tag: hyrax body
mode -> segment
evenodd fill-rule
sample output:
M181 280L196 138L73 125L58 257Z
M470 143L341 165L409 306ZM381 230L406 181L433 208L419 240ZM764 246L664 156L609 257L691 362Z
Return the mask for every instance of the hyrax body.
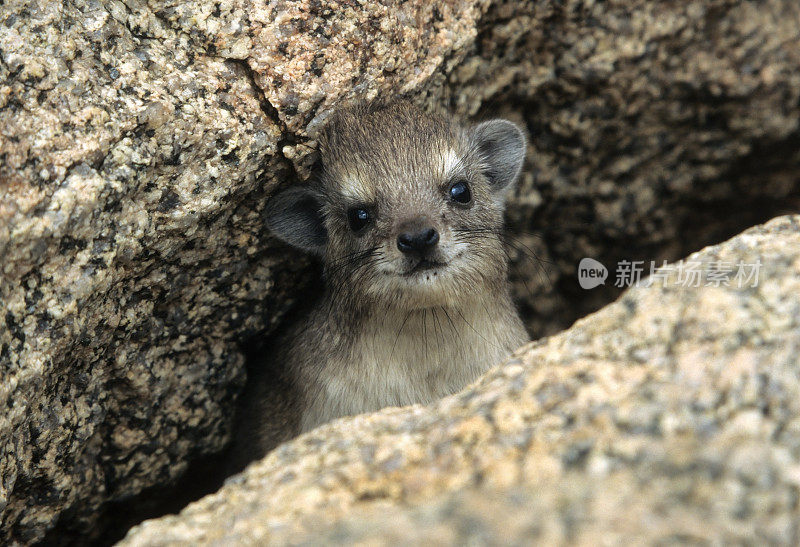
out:
M337 417L372 411L388 406L427 403L460 390L527 340L527 336L510 297L502 232L505 194L517 177L524 157L525 141L522 132L511 122L496 119L468 128L445 116L425 112L406 101L362 105L335 113L320 141L321 173L315 184L288 189L271 200L268 212L269 227L280 239L323 258L326 288L320 303L285 339L278 357L284 363L282 378L265 377L255 386L246 402L236 448L255 457L287 438Z

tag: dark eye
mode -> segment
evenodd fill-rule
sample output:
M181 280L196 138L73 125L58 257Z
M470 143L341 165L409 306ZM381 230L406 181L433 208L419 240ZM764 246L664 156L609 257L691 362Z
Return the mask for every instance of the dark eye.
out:
M470 202L472 197L470 189L466 181L461 180L454 183L449 190L449 195L452 200L459 203L466 204Z
M358 207L350 209L347 213L349 225L354 232L360 232L371 220L371 216L368 210L364 208Z

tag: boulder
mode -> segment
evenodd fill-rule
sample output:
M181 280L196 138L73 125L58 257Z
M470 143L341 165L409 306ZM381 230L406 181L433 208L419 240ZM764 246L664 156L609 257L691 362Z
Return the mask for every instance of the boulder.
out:
M314 160L315 133L338 103L355 98L405 94L423 105L448 108L460 116L508 114L527 127L530 139L526 170L508 211L515 291L534 337L555 332L617 296L619 289L579 290L573 277L578 260L587 255L611 264L618 259L674 259L798 205L800 26L796 1L772 0L755 5L724 0L668 4L638 1L615 4L572 0L529 3L452 0L433 4L417 0L391 5L378 2L143 1L75 0L59 3L12 0L0 7L0 387L0 522L0 541L30 543L71 530L79 539L98 529L104 506L181 477L191 460L219 451L228 440L235 399L245 381L243 343L272 333L316 276L307 259L275 243L263 227L262 207L278 186L304 181Z
M461 393L427 407L408 407L339 420L284 444L216 492L185 508L180 514L146 522L132 529L121 545L226 544L528 544L532 541L550 544L795 543L800 512L797 501L800 472L800 216L786 216L754 228L722 244L691 254L683 264L697 263L702 279L681 279L678 265L625 292L620 299L557 335L531 343ZM714 280L724 263L733 270L727 282ZM747 277L736 278L739 263L745 266Z
M534 337L555 333L619 295L612 287L587 294L574 282L575 268L581 258L592 257L608 264L623 260L676 260L707 245L719 242L777 215L799 211L797 167L800 155L800 4L781 0L756 3L722 1L666 3L636 0L619 3L584 1L538 1L525 4L529 7L496 6L494 22L479 38L479 59L468 58L455 74L463 79L458 88L486 92L484 81L499 93L490 102L500 112L516 113L529 129L528 163L508 217L519 266L511 275Z
M277 185L295 183L310 148L302 145L312 115L308 105L324 96L319 115L346 96L440 88L442 80L466 54L485 6L466 2L431 7L416 1L394 10L379 4L353 5L339 12L312 1L281 9L248 2L158 3L78 0L60 3L14 1L3 4L0 26L0 181L0 254L4 257L0 282L0 404L8 410L0 415L0 540L27 543L70 532L81 538L98 530L97 519L106 502L127 499L150 486L168 484L181 475L191 459L220 450L228 440L235 398L244 380L242 341L270 332L297 298L310 269L306 259L269 239L261 211ZM298 54L305 47L312 58Z

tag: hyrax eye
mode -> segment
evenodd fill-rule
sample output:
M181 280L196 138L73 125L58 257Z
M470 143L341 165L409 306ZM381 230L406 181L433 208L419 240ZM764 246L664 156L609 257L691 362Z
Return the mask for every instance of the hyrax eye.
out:
M364 229L369 224L372 219L370 212L365 208L359 207L348 209L347 215L350 228L354 232L358 232Z
M464 180L460 180L451 185L449 192L449 196L452 201L463 204L467 204L471 202L472 196L468 183Z

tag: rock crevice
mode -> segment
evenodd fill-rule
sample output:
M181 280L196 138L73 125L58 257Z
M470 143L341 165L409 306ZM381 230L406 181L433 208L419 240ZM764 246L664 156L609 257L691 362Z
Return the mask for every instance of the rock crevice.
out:
M352 98L405 94L422 105L448 108L459 115L508 115L529 129L529 153L520 188L510 201L508 220L515 292L534 336L553 334L620 295L612 286L589 293L578 288L574 276L579 259L589 255L609 265L621 260L673 260L800 205L797 179L800 89L800 9L793 0L770 0L757 5L719 0L678 4L568 2L409 1L396 6L378 2L326 4L310 0L285 4L239 0L185 3L74 0L58 3L13 0L0 7L0 300L0 497L0 538L7 542L34 543L51 530L94 530L103 507L179 477L191 460L217 451L226 444L234 402L244 380L243 340L268 335L298 300L311 275L307 260L274 242L263 226L263 205L277 187L306 178L313 158L314 135L336 104Z

